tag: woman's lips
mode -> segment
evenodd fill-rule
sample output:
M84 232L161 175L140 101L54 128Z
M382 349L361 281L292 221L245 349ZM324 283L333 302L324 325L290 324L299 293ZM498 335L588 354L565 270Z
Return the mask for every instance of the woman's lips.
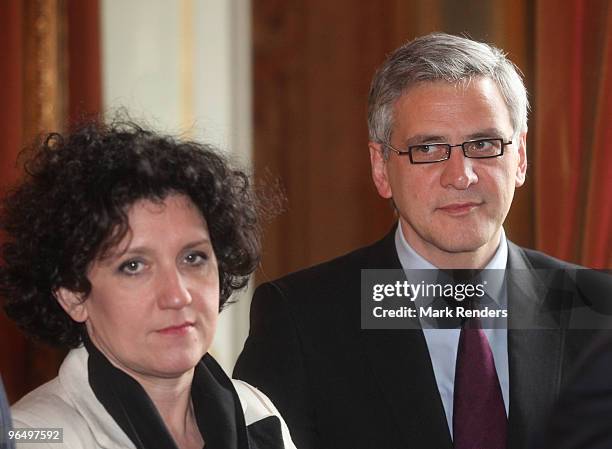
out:
M459 202L455 203L451 203L438 208L440 210L448 215L457 216L465 215L469 213L474 209L480 206L483 203L473 202Z
M178 325L169 326L159 330L157 332L164 335L180 335L189 332L193 327L193 323L187 322Z

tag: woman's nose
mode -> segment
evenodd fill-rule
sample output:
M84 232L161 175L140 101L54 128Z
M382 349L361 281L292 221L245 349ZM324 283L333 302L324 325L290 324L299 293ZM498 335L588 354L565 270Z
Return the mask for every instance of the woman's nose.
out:
M173 270L165 270L160 276L158 287L158 301L160 308L172 308L179 309L188 305L192 302L191 296L179 271L175 269Z

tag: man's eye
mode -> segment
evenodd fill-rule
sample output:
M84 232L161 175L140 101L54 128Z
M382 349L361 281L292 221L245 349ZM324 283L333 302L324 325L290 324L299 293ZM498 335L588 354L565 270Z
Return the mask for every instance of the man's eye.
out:
M471 150L473 151L477 151L482 152L496 150L498 146L497 141L489 140L480 140L478 141L472 142L471 146Z
M434 150L435 148L435 146L431 145L420 145L418 146L412 147L418 152L426 154Z
M143 270L145 265L142 261L138 260L129 260L120 265L119 271L125 274L132 275L138 274Z
M185 263L189 265L196 266L203 265L201 264L205 263L208 258L206 254L204 253L198 252L194 252L196 253L191 253L187 254L184 258Z

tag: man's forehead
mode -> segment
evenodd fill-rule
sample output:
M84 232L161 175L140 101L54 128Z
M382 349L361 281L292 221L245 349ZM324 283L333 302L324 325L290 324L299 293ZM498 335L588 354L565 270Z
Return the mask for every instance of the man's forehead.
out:
M476 85L480 87L487 95L502 95L498 85L493 78L486 76L473 76L455 80L448 80L444 79L419 81L411 83L404 88L401 94L396 101L396 103L406 96L413 94L415 92L425 92L423 91L436 92L446 95L449 99L456 96L463 96L474 89L471 89Z
M440 137L446 137L450 133L456 136L459 132L462 137L476 138L483 137L506 137L512 130L510 113L508 107L495 82L489 78L479 77L466 82L431 81L418 83L407 90L399 97L394 105L394 132L400 127L404 133L403 137L423 141Z

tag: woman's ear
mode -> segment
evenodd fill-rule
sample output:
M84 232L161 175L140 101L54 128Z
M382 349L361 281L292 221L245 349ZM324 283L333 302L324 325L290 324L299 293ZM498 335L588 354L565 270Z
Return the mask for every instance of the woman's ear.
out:
M63 287L60 287L53 293L60 305L74 321L83 323L87 320L88 316L85 300L82 294L77 293Z

